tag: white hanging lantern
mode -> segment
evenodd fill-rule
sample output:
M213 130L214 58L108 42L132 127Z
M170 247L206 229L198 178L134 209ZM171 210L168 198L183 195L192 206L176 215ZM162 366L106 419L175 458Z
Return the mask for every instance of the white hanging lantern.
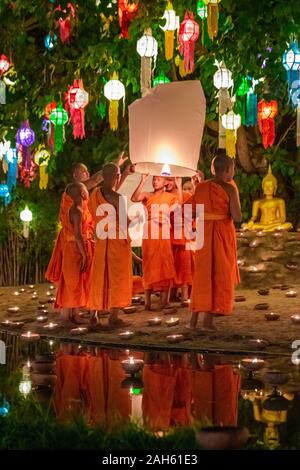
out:
M155 69L157 53L158 53L158 46L157 41L153 37L151 28L148 28L145 33L137 42L137 51L141 58L141 79L140 77L141 85L141 92L143 97L151 87L152 73L152 59L154 64L153 69Z
M218 97L218 102L219 124L219 148L226 148L226 136L225 129L222 125L221 116L227 112L231 107L231 101L228 90L233 86L232 74L231 71L226 68L225 64L221 62L219 65L217 62L218 69L215 73L213 79L214 86L219 90L217 95Z
M168 1L168 4L163 16L162 19L165 19L165 25L161 28L165 34L165 56L166 60L170 60L173 58L174 50L174 43L175 31L179 29L179 16L176 16L176 12L174 11L172 3Z
M118 117L119 101L123 98L123 116L125 111L125 88L122 82L118 79L118 75L115 71L112 76L112 79L107 82L104 87L104 96L110 101L109 110L109 118L110 128L115 131L118 127Z
M23 234L24 238L28 239L29 237L29 225L33 218L31 210L30 210L27 205L24 210L20 212L20 219L23 223Z

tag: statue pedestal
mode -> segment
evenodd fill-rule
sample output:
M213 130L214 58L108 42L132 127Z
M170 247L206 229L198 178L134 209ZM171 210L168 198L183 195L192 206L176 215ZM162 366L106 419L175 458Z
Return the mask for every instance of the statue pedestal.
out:
M244 288L256 288L264 286L269 287L275 284L292 284L299 283L300 275L300 232L274 232L264 234L260 232L237 232L238 250L238 259L241 278L241 286Z

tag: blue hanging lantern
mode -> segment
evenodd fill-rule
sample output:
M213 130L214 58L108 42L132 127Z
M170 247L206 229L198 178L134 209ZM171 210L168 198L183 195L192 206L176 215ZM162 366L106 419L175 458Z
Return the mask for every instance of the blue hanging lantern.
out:
M289 93L289 97L291 94L291 90L294 82L299 80L300 60L300 52L298 48L298 44L297 41L292 41L288 49L284 52L282 62L284 67L287 72L287 77Z
M11 201L11 196L8 187L8 185L4 183L1 183L0 186L0 197L3 201L4 205L7 206Z
M6 152L5 157L6 161L8 164L7 181L7 185L10 192L14 186L15 187L17 183L18 167L18 158L17 153L15 148L11 148Z
M56 47L57 43L57 35L54 33L49 33L49 34L45 36L44 41L44 45L46 49L50 51L54 49Z

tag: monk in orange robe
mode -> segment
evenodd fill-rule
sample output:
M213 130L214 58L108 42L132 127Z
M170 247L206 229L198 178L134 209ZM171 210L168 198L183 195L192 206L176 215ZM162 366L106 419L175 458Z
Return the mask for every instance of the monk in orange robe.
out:
M145 205L147 212L147 221L144 227L144 232L142 244L143 262L143 276L145 291L145 310L151 310L151 292L156 291L161 292L161 308L167 306L169 290L174 284L176 276L170 233L170 211L160 209L159 212L154 206L164 205L164 209L175 207L179 198L165 191L165 178L158 176L154 176L152 182L154 192L143 192L143 187L149 175L142 175L140 184L130 199L134 202L141 202ZM154 236L152 231L153 227L157 232ZM169 234L168 238L166 231Z
M183 222L180 228L181 233L181 237L179 238L174 235L174 230L172 230L172 238L171 236L175 268L176 273L175 286L181 288L181 300L184 301L189 299L189 288L192 284L193 275L192 270L192 254L191 250L186 250L186 240L184 234ZM166 179L166 191L178 198L178 203L181 204L180 197L182 198L182 221L183 219L184 203L191 198L191 192L182 191L181 195L180 195L175 183L175 179L170 177L166 178Z
M190 327L196 328L199 313L204 312L203 326L206 329L215 329L213 323L214 314L225 315L231 314L233 307L234 288L237 281L236 233L233 221L240 222L242 218L238 195L236 189L229 183L234 177L234 161L228 157L220 155L214 161L215 173L215 178L198 184L190 201L194 207L198 204L204 205L204 244L202 248L196 251L195 268L193 283L191 305L192 313Z
M106 310L110 311L109 323L113 326L121 326L123 322L118 317L119 311L124 307L131 305L132 295L132 262L131 245L127 229L127 214L125 210L122 206L122 198L114 189L120 176L119 169L115 164L108 164L103 169L103 187L95 189L91 195L90 202L90 208L96 227L96 240L94 258L92 266L91 286L89 296L88 307L92 310L101 311ZM125 217L125 224L119 222L121 216Z
M236 426L238 419L238 401L240 386L240 375L234 372L232 366L224 364L224 365L207 366L205 365L197 369L192 372L193 415L196 420L202 422L207 420L216 426Z
M87 305L91 262L93 253L91 216L87 204L89 198L89 194L85 186L81 183L71 183L66 189L66 193L73 201L73 205L63 213L62 223L63 241L64 251L62 261L62 267L58 285L56 300L56 307L61 308L62 310L61 318L63 322L72 321L76 321L76 315L78 315L78 309Z

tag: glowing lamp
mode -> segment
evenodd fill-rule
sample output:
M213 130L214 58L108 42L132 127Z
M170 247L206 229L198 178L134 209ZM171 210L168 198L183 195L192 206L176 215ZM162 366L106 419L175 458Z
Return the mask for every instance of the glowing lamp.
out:
M236 131L241 125L241 117L239 114L235 114L232 110L227 113L221 117L222 122L222 126L226 129L226 152L229 157L234 158L236 155L236 142L237 136Z
M186 71L194 72L194 56L195 42L198 40L200 32L200 28L198 24L194 19L194 13L186 11L184 19L180 25L179 32L179 36L180 52L184 57L184 66Z
M152 88L146 96L133 102L129 107L129 141L131 160L136 166L136 171L140 173L149 173L153 175L160 175L165 172L170 176L193 176L197 168L205 119L206 102L200 81L196 80L175 82Z
M214 86L219 90L220 89L228 89L232 87L233 85L232 75L231 71L227 69L224 65L221 64L221 65L215 73L213 79Z
M67 105L70 110L70 119L73 125L73 134L74 138L79 138L83 139L85 137L84 120L84 109L87 105L89 101L89 96L87 92L83 89L83 83L81 79L75 80L73 86L70 86L67 93Z
M0 76L7 72L11 65L11 63L7 56L3 54L1 54L0 59Z
M298 48L298 45L296 41L295 41L290 44L290 45L288 49L284 52L282 61L284 68L288 71L298 71L300 68L300 52Z
M46 49L50 51L54 49L57 44L57 35L54 33L51 33L47 34L44 40L44 45Z
M158 51L158 46L157 42L153 37L151 28L148 28L145 33L137 42L137 51L141 58L141 69L140 74L141 92L143 97L151 87L152 69L152 60L154 63L153 69L155 69L156 59Z
M137 50L138 54L142 57L151 58L156 57L158 52L158 44L156 40L152 35L152 34L148 29L148 34L146 34L140 38L137 42Z
M198 0L197 5L197 13L203 21L206 17L207 19L208 14L207 10L207 6L203 0Z
M130 23L133 20L136 15L138 11L138 3L134 3L130 2L129 4L128 0L118 0L118 8L119 22L121 30L121 38L128 38L128 31Z
M3 201L4 205L7 206L11 201L11 197L9 189L7 184L2 183L1 185L0 183L0 197Z
M32 382L28 379L26 380L22 380L19 385L19 391L25 398L30 394L32 387Z
M29 225L33 218L31 210L30 210L27 205L24 210L20 212L20 219L23 223L23 234L24 238L28 239L29 235Z
M64 126L68 121L68 115L67 111L64 110L61 104L58 104L56 108L52 110L51 114L50 115L50 122L53 123L55 129L54 140L55 151L60 151L63 149L64 133Z
M167 76L162 73L160 74L154 78L153 83L153 87L154 87L160 84L170 83L171 81Z
M34 131L30 128L28 119L27 120L23 122L16 135L16 140L17 144L22 145L22 167L28 170L30 167L31 163L30 152L29 147L34 143L35 139L35 135Z
M44 146L40 145L38 150L34 155L34 160L35 162L39 167L40 174L39 187L42 190L47 188L48 184L48 174L46 170L50 157L50 153L48 152Z
M122 82L118 78L118 73L114 72L111 80L106 83L104 87L104 94L106 98L110 101L109 108L109 118L110 128L113 130L117 130L118 126L118 116L119 100L123 99L123 113L125 108L124 104L125 98L125 88Z
M269 102L264 101L266 100L261 100L258 104L258 118L259 128L262 135L263 145L265 149L272 146L275 140L275 118L278 112L278 105L276 100L272 100Z

